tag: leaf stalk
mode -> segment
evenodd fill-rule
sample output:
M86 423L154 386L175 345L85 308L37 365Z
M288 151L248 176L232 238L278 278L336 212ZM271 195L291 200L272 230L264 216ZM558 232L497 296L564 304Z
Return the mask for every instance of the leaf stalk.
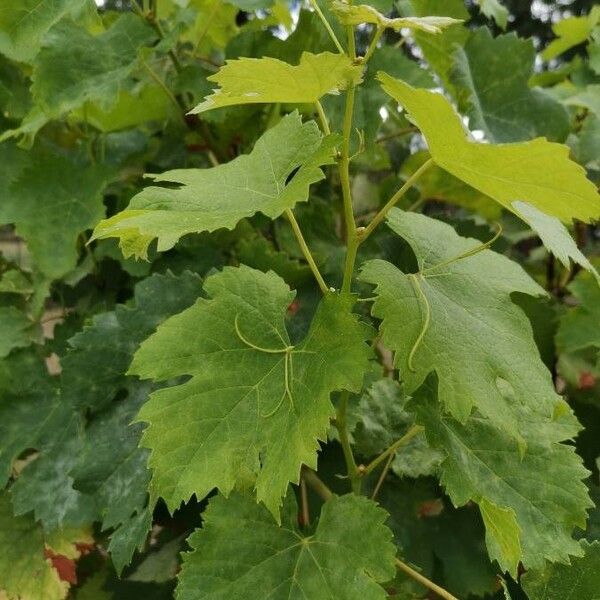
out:
M403 436L391 445L382 453L367 465L359 469L360 474L363 476L370 474L374 469L391 455L392 455L402 446L408 443L411 439L425 429L420 425L413 425Z
M395 560L396 567L429 589L445 600L459 600L454 595L439 586L408 565L397 558Z
M318 476L315 471L305 466L302 468L302 476L307 485L321 497L325 501L330 500L334 494L329 488Z
M384 220L390 210L406 193L435 162L430 158L418 168L375 216L366 228L362 239L363 241L369 237L377 226Z
M291 209L285 209L285 216L289 221L296 238L304 256L308 263L322 293L326 294L330 292L320 272L312 254L305 240L299 225Z

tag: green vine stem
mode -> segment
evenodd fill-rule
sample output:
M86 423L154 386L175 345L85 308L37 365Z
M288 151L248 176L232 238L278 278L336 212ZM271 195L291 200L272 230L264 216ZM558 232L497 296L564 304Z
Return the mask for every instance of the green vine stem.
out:
M457 598L446 590L442 588L402 561L397 558L395 560L396 567L415 580L432 591L445 600L459 600Z
M383 27L378 27L375 32L366 53L363 58L363 62L365 63L369 60L376 49L377 48L377 44L382 35L384 31Z
M316 280L323 294L327 294L329 290L307 245L297 221L291 209L286 209L285 214L290 223L296 238L304 256L307 261Z

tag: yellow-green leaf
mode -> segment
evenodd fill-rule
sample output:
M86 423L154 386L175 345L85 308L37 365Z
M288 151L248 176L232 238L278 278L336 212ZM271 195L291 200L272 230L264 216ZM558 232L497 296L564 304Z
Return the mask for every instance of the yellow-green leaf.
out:
M557 38L550 43L541 54L542 58L546 60L550 60L558 56L567 50L577 45L586 41L591 35L595 27L600 21L600 7L595 6L588 15L576 17L570 17L557 22L552 28Z
M159 251L169 250L183 235L223 228L233 229L240 220L261 212L271 218L276 218L289 208L308 199L309 186L324 177L320 166L332 162L336 136L322 137L315 122L303 123L298 113L294 112L284 118L258 140L251 153L239 156L230 162L210 169L179 169L166 172L152 177L158 184L166 182L176 186L168 187L157 185L147 187L133 198L127 209L99 223L94 232L94 239L117 237L124 255L145 258L150 241L157 237Z
M44 537L42 529L31 516L14 516L8 493L3 493L0 497L0 598L11 600L61 600L67 596L68 584L60 579L59 575L50 562L44 555Z
M505 565L508 571L513 574L517 572L517 567L522 555L522 550L520 540L521 531L516 519L515 511L513 509L500 507L485 498L481 498L478 503L486 529L486 543L490 557Z
M335 0L332 4L332 11L343 25L357 25L367 23L374 24L381 28L390 28L398 31L403 28L414 29L424 31L428 33L439 33L445 28L458 23L462 23L462 20L441 16L389 18L383 15L373 7L364 4L358 5L351 5L346 2Z
M303 52L298 65L291 65L275 58L267 57L259 58L244 58L229 61L214 75L207 79L220 85L218 89L190 112L197 113L226 106L262 103L314 103L327 93L335 94L353 84L360 83L362 74L362 67L354 64L346 55L325 52L318 54Z
M413 87L384 73L379 73L378 77L385 91L403 106L424 135L435 163L458 178L492 198L513 212L513 201L527 202L543 212L569 224L574 218L587 222L600 218L600 198L593 183L586 178L584 169L568 158L569 150L565 145L548 142L544 137L525 142L495 145L475 142L471 139L460 118L448 100L441 94Z

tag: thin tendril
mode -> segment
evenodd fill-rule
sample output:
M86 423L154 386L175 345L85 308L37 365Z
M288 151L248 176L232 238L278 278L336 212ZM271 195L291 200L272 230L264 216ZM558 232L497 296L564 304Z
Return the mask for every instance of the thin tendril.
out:
M425 294L422 289L417 275L411 273L409 276L419 303L419 305L424 307L424 313L422 329L414 343L408 357L408 367L410 371L414 373L416 370L413 364L414 355L422 342L430 324L431 312L429 302Z
M284 353L288 352L294 348L293 346L288 346L282 349L270 349L261 347L254 344L247 339L241 332L239 326L239 314L236 314L234 322L235 331L240 340L246 345L251 348L261 352L277 354ZM278 331L279 337L282 338Z
M268 413L260 415L263 418L268 418L274 415L279 410L285 399L286 395L288 396L292 405L295 409L292 393L290 387L290 378L293 378L292 348L291 347L285 350L284 367L284 391L280 400L276 406Z
M497 231L495 235L490 240L475 247L463 253L434 265L423 270L420 272L424 275L429 272L436 269L447 266L465 258L475 255L487 249L495 243L503 233L503 227L498 223L496 223Z

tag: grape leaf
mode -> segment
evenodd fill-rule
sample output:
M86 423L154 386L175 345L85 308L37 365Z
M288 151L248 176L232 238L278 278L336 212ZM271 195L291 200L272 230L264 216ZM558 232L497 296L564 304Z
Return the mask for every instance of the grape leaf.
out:
M497 559L502 569L516 574L519 557L516 552L519 546L522 550L521 561L526 568L539 568L546 561L566 561L570 555L582 555L579 544L570 537L574 527L585 528L586 511L592 504L585 485L581 480L590 475L572 446L553 442L548 444L545 427L540 431L533 425L529 428L527 451L523 455L515 442L487 419L475 412L463 425L441 411L437 400L435 376L431 376L415 394L410 406L425 429L430 444L445 451L447 455L441 466L441 482L455 505L459 506L471 501L481 503L490 555Z
M0 358L4 358L15 348L27 346L35 340L35 335L34 324L24 313L13 306L0 306Z
M508 209L513 210L512 203L517 200L526 202L549 215L558 217L563 222L569 223L575 218L587 222L600 218L600 198L592 182L586 178L584 169L568 159L569 148L539 138L527 142L497 145L477 143L470 140L458 115L445 97L437 93L412 87L381 72L378 76L385 91L406 109L424 135L435 163L460 179L497 201Z
M502 207L493 201L486 195L473 188L436 165L434 165L423 173L415 184L424 200L430 200L447 202L461 206L480 215L490 221L498 220L502 212ZM426 151L421 151L410 155L401 167L401 174L407 179L430 157Z
M390 28L398 31L403 28L414 29L423 31L434 34L439 33L445 28L463 21L454 18L442 16L409 17L391 18L386 17L371 6L363 4L359 5L351 5L343 1L337 0L333 0L331 7L332 11L343 25L359 25L365 23L373 24L382 29Z
M530 420L552 419L555 413L569 411L565 403L555 392L551 376L539 356L526 315L510 298L515 291L537 297L545 293L519 266L503 256L487 250L454 262L449 261L481 245L474 240L462 238L448 225L425 216L393 209L387 221L392 230L407 241L417 257L419 272L415 274L404 273L391 263L376 258L362 265L360 278L377 286L372 314L382 320L383 343L395 352L395 363L399 369L409 394L419 387L430 371L435 370L440 380L439 396L443 406L464 423L475 406L496 425L522 441ZM564 424L566 437L577 432L577 424L567 418Z
M322 137L315 122L303 124L298 113L294 112L284 118L258 140L250 154L240 156L228 163L209 169L190 169L170 171L152 177L156 182L178 184L176 189L151 185L134 197L126 210L98 224L93 239L119 237L124 256L146 257L148 244L157 236L159 252L170 249L181 236L192 232L213 231L220 228L233 229L239 221L259 211L273 219L297 203L307 201L309 186L325 177L319 166L332 163L336 136Z
M19 517L13 515L9 497L7 493L0 493L0 597L3 592L8 600L61 600L67 596L69 584L60 580L58 573L44 555L44 539L43 532L29 516Z
M517 201L512 203L514 211L538 234L544 245L566 268L570 268L571 260L590 272L600 281L600 276L592 264L579 249L566 228L557 218L549 216L527 203Z
M152 522L152 507L148 506L148 492L150 473L147 467L147 450L138 447L142 427L138 424L130 424L140 406L148 397L148 386L139 386L132 389L125 400L114 404L106 411L96 416L85 431L85 438L74 466L70 473L75 489L93 498L103 530L114 529L108 548L117 571L121 572L130 561L135 549L144 543Z
M450 75L460 107L469 115L469 128L482 130L488 140L498 143L528 140L535 137L544 136L553 141L564 141L571 130L567 111L556 99L542 89L529 89L528 80L534 70L535 50L532 41L518 38L514 33L492 37L488 29L482 28L473 32L463 47L457 49L454 58L454 64ZM503 85L497 85L500 79Z
M3 442L0 446L0 487L4 487L8 481L14 461L25 451L31 449L44 450L51 447L55 442L57 433L70 413L69 407L59 401L56 386L49 376L44 363L31 349L18 352L14 352L0 363L0 438Z
M42 38L51 26L65 16L76 16L87 3L87 0L3 0L0 15L0 52L17 61L31 61L39 50Z
M13 269L3 273L0 279L0 293L6 293L17 294L27 296L33 293L34 289L32 283L26 275L21 271L17 269Z
M362 66L353 64L347 55L328 52L317 54L303 52L298 65L294 66L275 58L265 57L260 59L252 58L243 58L236 60L230 60L215 74L207 78L209 81L217 83L220 87L193 109L190 113L198 113L226 106L260 103L314 103L326 94L336 93L360 82L362 74Z
M539 571L528 571L521 579L522 586L530 598L537 600L573 599L590 600L600 600L600 542L596 541L592 543L582 540L580 545L584 556L572 558L570 565L558 564L549 564Z
M568 288L578 301L578 306L572 308L561 317L556 337L557 346L563 352L573 352L590 347L600 348L600 287L595 279L587 274L581 273L569 284Z
M75 267L78 255L76 244L80 234L97 223L104 213L101 193L110 177L106 167L83 165L71 158L37 152L26 157L25 162L18 158L12 163L15 174L11 176L12 181L8 188L9 192L0 205L0 223L15 223L17 233L25 239L39 270L50 278L59 278Z
M600 118L589 113L579 132L578 136L569 140L575 157L580 164L590 167L600 167Z
M336 597L351 600L385 599L388 595L379 584L391 580L395 573L394 562L395 551L391 531L383 524L388 514L367 498L350 495L334 497L324 504L315 531L310 536L298 529L296 502L290 498L286 503L281 527L277 526L269 512L251 498L235 492L226 500L221 496L212 500L206 513L206 524L187 540L193 551L185 554L177 590L178 600L196 600L202 598L252 598L258 599L277 598L323 600ZM219 576L214 576L218 564Z
M591 84L586 86L583 90L579 91L573 95L566 98L562 101L565 105L583 107L594 113L598 117L600 117L600 84Z
M44 38L43 46L34 63L32 93L35 101L48 116L56 117L90 100L108 106L114 102L121 86L136 65L139 50L154 39L155 34L142 20L132 14L124 14L115 21L110 28L94 37L76 23L66 20L55 25Z
M148 385L132 391L125 400L113 403L110 408L94 417L85 429L77 414L64 409L60 419L53 419L52 435L46 443L29 446L38 448L38 456L24 467L11 488L12 503L16 514L21 515L33 511L36 519L40 521L46 531L51 532L58 528L77 527L96 521L101 521L103 530L114 529L109 546L113 561L119 571L128 563L135 548L144 542L151 523L151 511L147 504L150 474L146 466L147 450L137 448L142 427L129 425L140 405L148 397Z
M84 495L74 488L73 478L70 474L82 449L82 434L83 424L80 415L69 409L68 405L63 405L63 417L57 422L48 443L38 448L38 455L33 461L26 465L11 488L11 495L15 514L20 515L33 511L36 519L41 522L46 532L65 527L80 527L93 521L95 514L94 499Z
M493 593L497 586L497 570L491 564L486 549L484 536L485 532L483 522L476 506L470 505L455 509L444 496L437 482L430 478L408 479L388 478L379 491L378 500L382 507L390 513L389 526L393 532L403 561L418 565L421 573L440 584L461 599ZM412 594L411 598L425 594L419 585L418 594Z
M69 340L70 349L61 358L63 396L75 407L96 412L105 408L113 401L118 391L127 387L131 380L125 373L139 344L153 332L159 323L190 306L201 293L201 279L196 275L186 271L177 277L167 271L166 275L155 274L139 282L135 288L133 305L118 305L113 311L96 315L88 326Z
M226 495L249 471L255 473L257 496L276 515L289 481L297 482L301 463L316 467L317 439L324 439L333 408L328 395L336 389L359 392L370 352L364 341L370 330L349 313L351 298L328 294L321 302L305 340L291 347L283 321L286 310L294 296L282 280L272 272L264 273L242 266L238 268L229 267L207 279L204 288L211 300L200 299L190 308L166 321L137 351L129 371L143 378L165 380L185 375L193 376L188 382L154 392L139 414L139 419L149 423L143 435L142 445L151 449L154 493L163 497L171 511L194 494L201 499L216 486Z
M491 19L493 18L498 26L502 29L506 29L508 20L509 13L508 9L497 0L476 0L476 2L485 16Z
M113 105L107 109L102 102L86 102L83 107L73 111L73 115L82 121L90 124L99 130L105 132L111 132L137 126L150 121L164 121L171 115L173 105L162 89L157 85L144 85L141 89L125 90L120 90Z
M414 37L430 67L441 79L446 89L451 90L452 86L449 75L451 69L453 65L453 55L456 49L464 44L469 36L469 30L461 24L456 24L437 34L432 34L421 31L414 31ZM462 0L410 0L414 13L419 17L430 15L442 15L461 20L468 20L470 16Z
M550 60L558 56L567 50L577 45L586 41L592 34L595 27L600 21L600 7L594 6L588 15L570 17L561 20L553 25L552 29L557 37L542 51L541 55L544 60Z

